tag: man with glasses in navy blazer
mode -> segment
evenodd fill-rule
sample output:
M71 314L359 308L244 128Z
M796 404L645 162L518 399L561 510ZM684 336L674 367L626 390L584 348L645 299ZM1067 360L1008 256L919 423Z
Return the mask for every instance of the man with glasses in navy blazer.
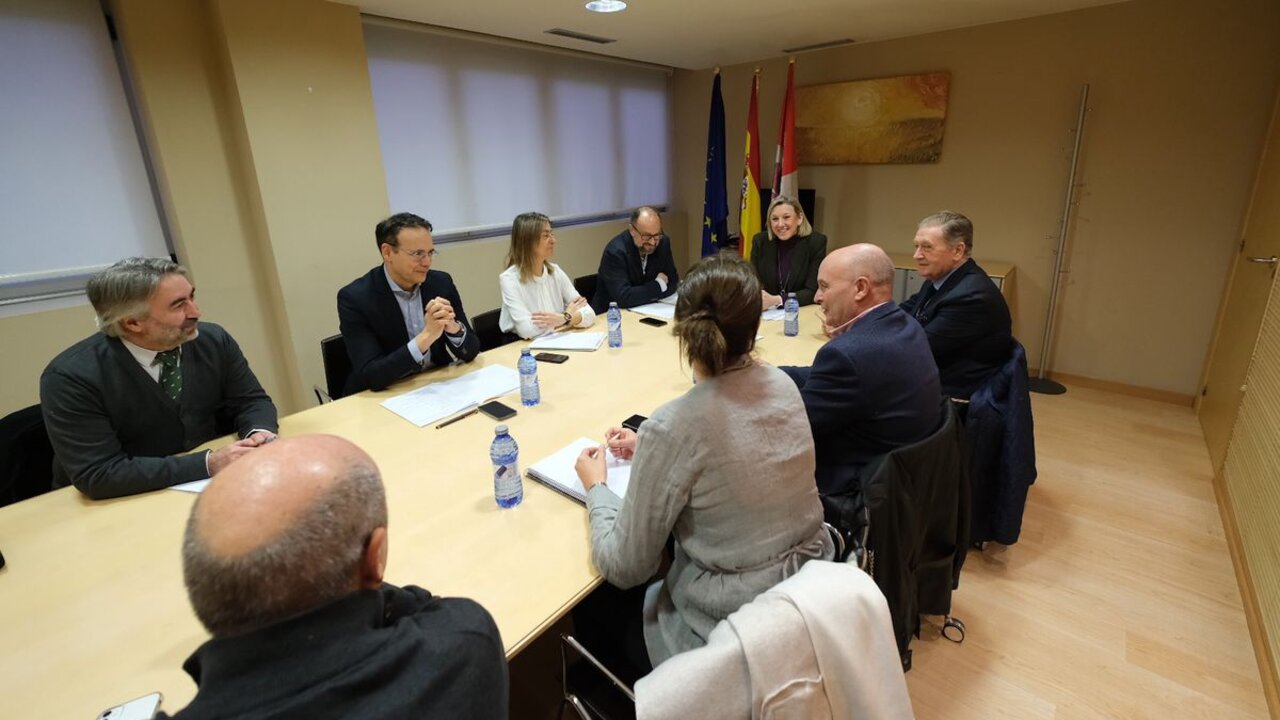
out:
M679 279L671 249L671 242L663 231L662 218L654 208L645 206L633 210L627 229L611 239L605 249L599 267L596 291L590 305L597 314L607 311L610 302L616 302L620 308L628 308L654 302L677 291Z
M412 213L397 213L377 224L374 239L384 262L340 290L337 297L340 330L353 368L346 385L346 395L366 389L380 390L397 381L433 367L474 360L480 350L479 339L471 329L454 282L448 273L430 269L436 253L430 222Z

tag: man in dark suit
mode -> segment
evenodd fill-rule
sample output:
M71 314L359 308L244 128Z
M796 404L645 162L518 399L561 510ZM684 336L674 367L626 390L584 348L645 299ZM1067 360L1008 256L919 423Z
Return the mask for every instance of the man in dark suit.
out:
M505 720L508 716L507 669L502 641L490 613L473 601L461 598L440 598L417 586L398 587L383 582L388 547L386 495L376 464L356 446L338 437L314 435L282 440L232 467L196 499L189 518L182 547L184 581L195 614L212 635L183 665L199 688L193 701L173 717L185 720L212 718L456 718Z
M819 350L811 367L781 367L798 384L814 437L817 463L816 476L820 494L842 494L855 490L860 472L868 462L894 449L921 440L936 430L941 420L939 377L923 329L892 301L894 266L887 254L876 245L860 244L837 249L828 255L819 268L819 288L815 299L823 309L825 330L831 339Z
M101 499L138 493L210 477L255 448L276 438L277 410L257 380L235 341L218 325L199 321L200 313L186 269L166 258L132 258L120 261L91 278L86 289L102 332L75 344L54 358L41 376L40 395L48 435L54 450L53 487L73 484L90 498ZM200 454L176 455L233 430L243 439L227 446Z
M604 250L598 271L596 293L590 304L597 314L607 311L610 302L616 302L620 308L628 308L654 302L676 291L679 279L671 249L670 239L663 232L661 215L652 207L641 207L632 212L627 229L611 239Z
M345 389L348 394L366 389L381 390L399 380L433 367L474 360L480 351L479 339L470 327L457 290L449 274L430 269L435 253L431 223L412 213L398 213L377 224L374 239L384 262L339 290L337 300L340 329L353 367Z
M1011 316L1004 297L985 271L972 259L973 227L970 219L958 213L943 210L920 221L914 243L919 274L928 280L917 293L903 303L902 309L916 318L924 328L941 375L943 392L951 397L967 399L982 382L1008 360L1012 351Z

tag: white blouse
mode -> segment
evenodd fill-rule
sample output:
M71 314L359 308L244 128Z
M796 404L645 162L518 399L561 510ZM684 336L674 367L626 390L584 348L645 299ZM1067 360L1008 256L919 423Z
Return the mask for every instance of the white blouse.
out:
M514 332L523 338L529 339L548 332L554 328L539 328L532 322L532 314L536 312L563 313L569 304L580 296L569 277L555 263L550 263L549 268L539 277L534 277L525 282L521 282L518 268L514 265L509 267L499 275L499 283L502 295L502 306L498 325L503 332ZM593 326L596 316L591 307L587 305L580 310L581 320L579 327Z

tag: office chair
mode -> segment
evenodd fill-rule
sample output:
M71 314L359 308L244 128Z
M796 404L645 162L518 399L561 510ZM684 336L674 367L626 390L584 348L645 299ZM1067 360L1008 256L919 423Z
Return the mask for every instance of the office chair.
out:
M590 303L593 301L596 292L598 277L596 273L575 278L573 282L576 291Z
M336 334L321 340L320 344L325 375L327 394L329 399L335 400L345 396L345 388L352 369L350 359L346 348L345 341L341 334ZM317 387L317 397L323 404L324 400L321 393Z
M564 672L564 707L572 707L581 720L632 716L644 720L722 719L754 717L829 717L900 718L912 716L910 702L897 651L893 626L883 594L868 575L850 564L814 560L717 624L703 647L673 656L629 688L572 638L562 635L561 660L567 667L566 648L580 655L621 702L622 707L599 708L569 672Z
M942 421L937 431L921 441L895 449L864 470L858 490L850 495L822 495L825 517L844 539L852 562L864 568L876 582L888 602L904 670L911 669L910 639L919 635L921 614L944 616L942 635L955 643L964 641L965 627L962 621L950 615L952 591L956 588L969 543L971 503L968 456L963 427L949 398L941 398Z
M517 340L518 336L512 333L504 333L499 328L500 309L494 309L471 317L471 327L478 337L481 351L487 351L508 344Z
M53 452L45 427L41 407L37 404L14 412L0 420L0 507L48 492L52 489L52 472Z

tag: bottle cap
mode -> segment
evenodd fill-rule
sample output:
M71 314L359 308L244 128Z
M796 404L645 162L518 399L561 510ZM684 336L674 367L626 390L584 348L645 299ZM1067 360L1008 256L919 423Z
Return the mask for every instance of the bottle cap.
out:
M505 424L498 424L495 428L495 435L502 435L508 433L508 426Z
M612 308L617 307L617 302L610 302L610 305L608 305Z

